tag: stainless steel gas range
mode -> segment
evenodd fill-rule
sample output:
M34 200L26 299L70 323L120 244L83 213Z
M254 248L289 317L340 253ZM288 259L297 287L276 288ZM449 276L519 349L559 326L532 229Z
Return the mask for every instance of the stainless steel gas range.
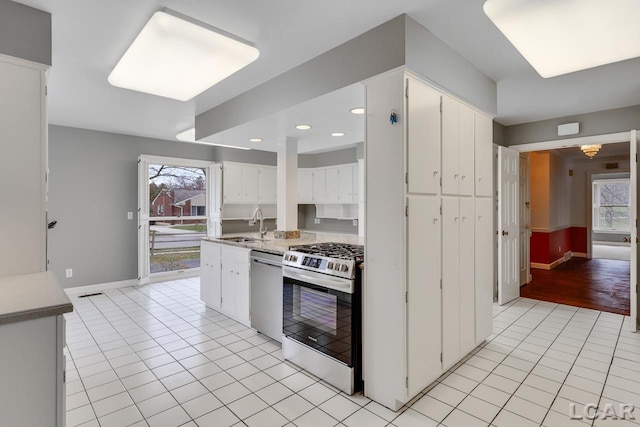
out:
M362 388L362 318L361 269L364 259L364 247L360 245L351 245L336 243L323 243L292 247L283 256L283 334L282 349L284 358L294 363L343 391L352 394Z

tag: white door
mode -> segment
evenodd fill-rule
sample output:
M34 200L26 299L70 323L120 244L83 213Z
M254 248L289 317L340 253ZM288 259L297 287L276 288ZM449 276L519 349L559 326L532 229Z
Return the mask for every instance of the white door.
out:
M141 156L138 160L138 252L138 284L142 285L149 283L150 271L149 244L150 237L149 234L149 214L150 210L149 189L148 180L149 182L149 162Z
M519 273L519 248L518 244L519 238L519 204L518 200L519 184L519 152L505 147L498 147L498 154L498 287L498 303L502 305L520 296Z
M327 168L325 172L325 202L338 202L338 168Z
M259 166L243 165L242 168L242 201L245 202L258 203L259 181Z
M530 239L531 235L530 228L530 218L531 214L530 207L530 199L528 158L524 155L520 155L519 168L520 166L519 174L520 178L519 183L519 216L520 214L519 247L520 260L519 263L519 280L521 286L530 282Z
M460 351L460 230L461 214L460 216L459 198L445 197L442 200L442 328L444 332L442 338L443 368L447 369L459 360Z
M324 202L326 199L326 184L325 180L326 174L326 169L320 169L318 170L314 170L312 174L312 198L314 203Z
M224 162L223 187L223 198L225 203L233 203L242 201L242 166L238 164Z
M640 260L638 246L639 242L638 221L638 205L640 198L638 193L640 189L640 183L638 171L638 157L640 141L637 130L631 130L630 135L630 206L631 231L630 276L630 327L632 331L636 331L637 327L637 299L638 277L638 261Z

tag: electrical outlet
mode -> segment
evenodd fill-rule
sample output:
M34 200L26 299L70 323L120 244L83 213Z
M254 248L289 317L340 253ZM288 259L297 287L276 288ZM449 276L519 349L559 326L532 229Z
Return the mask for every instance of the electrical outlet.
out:
M314 224L320 224L320 218L315 218L314 220Z
M71 278L73 276L73 272L71 268L67 269L66 270L66 278Z
M561 246L558 246L558 252L561 252Z
M353 219L353 223L352 221L353 226L358 226L358 221L357 219Z
M127 219L129 220L133 220L133 212L128 212L127 215Z
M249 226L253 226L254 225L252 221L253 220L248 220L248 224Z

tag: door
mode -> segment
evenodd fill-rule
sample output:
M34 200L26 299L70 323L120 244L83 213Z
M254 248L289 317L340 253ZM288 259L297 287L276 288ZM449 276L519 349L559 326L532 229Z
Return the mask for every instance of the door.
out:
M640 179L638 171L638 154L640 151L640 141L637 130L631 130L630 135L630 201L631 236L630 267L630 329L635 332L637 329L637 300L638 278L638 261L640 261L640 256L638 248L639 241L638 220L638 204L640 200L639 194L640 186Z
M521 286L530 282L531 278L530 273L530 236L531 238L530 223L531 212L530 209L530 195L528 157L521 154L519 162L519 213L520 217L519 224L519 256L519 282Z
M150 227L149 220L150 204L149 195L150 191L148 183L149 177L149 162L141 156L138 160L138 284L142 285L149 283L150 273L150 259L149 255Z
M458 170L459 194L470 196L474 194L474 142L475 138L474 111L470 108L460 103L459 108L459 149Z
M494 255L494 228L493 202L492 198L475 198L475 272L474 279L475 301L475 333L476 345L481 344L493 331L492 307L493 303L494 275L493 261Z
M498 303L502 305L520 296L519 271L519 248L518 244L519 222L519 193L519 153L515 150L499 146L498 151L498 283Z
M453 195L459 194L459 135L460 131L459 118L459 103L451 98L443 95L442 100L442 194Z
M233 203L242 201L242 166L234 163L224 163L223 186L223 198L225 203Z
M443 368L447 369L459 360L460 352L460 233L460 216L459 199L444 197L442 201L442 328L444 332L442 337Z
M435 380L441 374L441 349L442 329L440 288L441 278L441 233L440 200L435 197L409 197L407 201L408 205L407 234L407 291L409 296L407 303L407 363L408 393L413 396Z
M460 231L459 254L459 290L460 324L460 354L461 356L473 350L475 346L475 290L474 292L475 272L473 266L475 256L474 233L474 200L471 198L459 198L459 219ZM474 181L470 181L472 185Z

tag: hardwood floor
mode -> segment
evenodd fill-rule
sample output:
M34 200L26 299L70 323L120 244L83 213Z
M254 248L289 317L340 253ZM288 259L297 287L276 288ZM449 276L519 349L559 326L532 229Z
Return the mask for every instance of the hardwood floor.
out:
M551 271L531 269L533 278L532 282L521 287L521 296L529 298L620 314L629 315L630 305L629 285L630 263L626 261L597 259L573 258Z

